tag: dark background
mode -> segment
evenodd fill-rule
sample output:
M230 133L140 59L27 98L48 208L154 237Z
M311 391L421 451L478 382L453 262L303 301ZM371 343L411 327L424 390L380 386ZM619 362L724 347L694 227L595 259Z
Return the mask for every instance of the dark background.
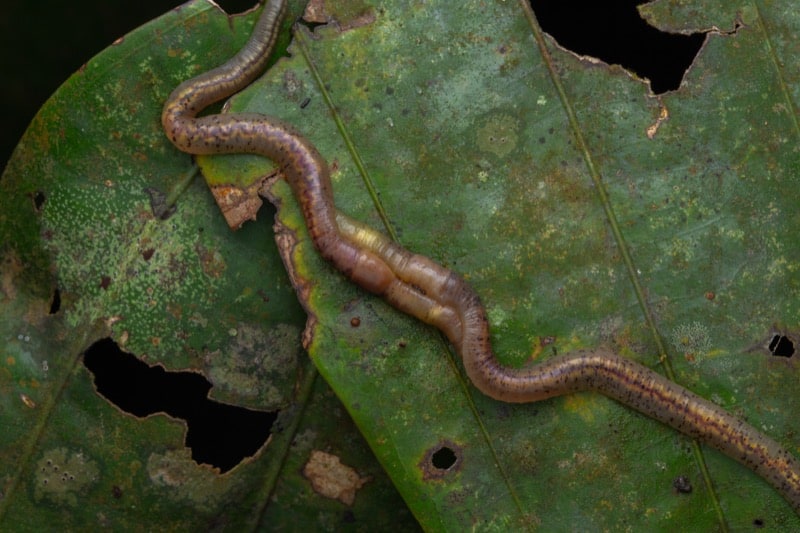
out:
M14 148L37 111L68 77L94 56L125 34L181 4L182 0L80 0L73 2L62 0L2 0L0 23L0 70L3 74L0 86L0 115L2 122L0 129L0 172L4 168ZM230 13L242 12L255 4L258 0L217 0Z

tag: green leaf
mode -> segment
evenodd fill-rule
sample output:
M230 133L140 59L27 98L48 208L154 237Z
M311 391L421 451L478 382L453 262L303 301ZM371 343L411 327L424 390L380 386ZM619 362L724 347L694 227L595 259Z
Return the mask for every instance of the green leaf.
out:
M100 527L116 530L170 530L283 528L330 529L356 520L375 529L416 529L416 524L347 416L300 347L304 317L274 243L270 212L238 233L230 232L196 170L190 157L176 151L162 134L159 118L163 101L178 81L214 66L233 54L246 40L256 14L230 19L207 2L197 2L172 12L130 34L86 64L42 108L16 150L0 182L0 463L0 531L86 530ZM122 411L96 392L93 375L83 366L82 353L97 340L109 337L150 365L199 373L212 382L210 399L239 407L279 412L270 443L226 474L194 461L186 444L186 422L160 414L140 419ZM354 471L362 484L350 506L319 494L302 472L316 449L326 452ZM150 197L178 197L177 210L164 221L154 216Z
M671 10L663 2L647 7L646 16L668 30L708 31L706 43L678 91L655 98L644 83L620 69L573 56L542 33L523 3L430 3L382 3L332 27L297 31L290 56L235 100L231 109L273 114L298 126L332 164L337 206L345 213L378 228L384 222L406 247L461 272L477 290L488 309L496 351L503 363L515 366L550 355L603 344L657 369L663 356L679 383L735 412L797 453L797 371L791 359L773 357L767 347L777 334L797 341L798 292L796 231L797 107L791 44L798 17L759 3L709 2ZM757 522L788 529L800 525L792 509L768 484L735 462L603 397L587 393L530 405L510 406L483 397L466 381L457 358L438 333L358 290L316 256L288 187L280 181L272 188L280 203L284 253L313 322L310 356L348 408L420 523L427 529L503 529L527 526L549 531L590 524L600 529L744 529ZM455 452L459 462L446 472L431 466L429 456L443 446ZM236 172L211 157L203 164L213 180ZM682 475L691 480L692 494L678 494L672 483Z

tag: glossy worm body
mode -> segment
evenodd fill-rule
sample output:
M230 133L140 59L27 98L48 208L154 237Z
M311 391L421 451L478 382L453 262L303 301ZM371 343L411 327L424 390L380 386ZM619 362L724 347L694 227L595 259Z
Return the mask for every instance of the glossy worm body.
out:
M800 464L788 451L744 422L715 405L645 367L605 349L563 355L531 367L517 369L501 366L492 351L486 314L478 296L460 276L425 257L407 251L382 234L336 211L328 166L314 146L289 125L261 114L221 114L197 118L196 114L211 103L227 97L249 84L263 69L273 45L285 7L285 0L268 0L248 44L227 63L180 85L168 98L161 117L167 136L181 150L190 154L257 153L278 162L301 208L310 235L320 254L359 286L380 296L396 308L442 330L461 356L469 379L482 393L505 402L530 402L580 391L597 391L662 422L725 453L769 481L800 513Z

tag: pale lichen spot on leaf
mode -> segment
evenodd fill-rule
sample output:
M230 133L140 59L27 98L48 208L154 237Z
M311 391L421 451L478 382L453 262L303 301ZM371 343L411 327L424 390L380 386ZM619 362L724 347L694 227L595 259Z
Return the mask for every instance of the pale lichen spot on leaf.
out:
M62 447L46 451L36 464L34 471L34 496L37 502L45 499L57 504L73 507L78 505L79 499L99 478L99 469L95 461L88 458L80 451L72 452Z
M672 342L675 348L680 352L687 355L703 355L711 349L712 344L708 328L699 322L696 321L691 323L680 324L673 329L671 337Z
M518 140L519 121L514 117L508 114L500 113L487 118L483 125L477 128L476 133L476 145L483 151L491 153L501 158L508 156L516 147Z

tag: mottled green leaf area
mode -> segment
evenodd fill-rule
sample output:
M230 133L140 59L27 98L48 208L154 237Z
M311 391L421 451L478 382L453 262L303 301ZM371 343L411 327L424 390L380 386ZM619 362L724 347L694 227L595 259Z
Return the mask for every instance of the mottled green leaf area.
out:
M239 49L249 34L256 14L230 19L206 2L200 2L170 13L115 43L69 79L40 111L21 142L0 181L0 433L0 531L96 530L247 530L302 523L310 530L349 525L361 529L412 528L418 527L344 411L314 371L299 343L305 319L275 247L270 213L235 234L228 230L203 180L197 179L191 158L173 148L162 133L159 120L162 103L177 82L220 63ZM95 393L91 375L81 363L81 353L94 341L110 335L127 351L170 370L197 370L213 383L211 399L253 409L281 411L272 441L258 455L224 475L194 462L184 444L185 424L159 414L142 420L123 413ZM327 450L370 481L361 488L353 508L316 494L301 472L313 448ZM154 217L146 187L178 197L177 211L165 221ZM50 313L54 290L60 292L60 309Z
M798 454L798 372L793 360L770 356L766 346L776 331L795 336L798 315L797 172L797 14L765 2L656 2L643 14L666 30L713 30L680 90L657 98L649 95L646 85L619 69L577 58L545 36L547 58L537 46L538 28L516 2L431 3L381 2L340 32L328 27L298 33L286 59L236 101L232 107L277 115L297 125L331 162L337 204L343 212L379 228L378 205L382 206L404 246L459 271L473 284L487 306L499 359L511 365L602 343L657 369L662 345L680 383L745 418ZM344 402L420 522L427 528L502 530L526 525L548 531L590 526L600 530L687 530L748 529L758 519L771 528L798 528L800 521L783 499L753 473L711 449L700 447L711 476L708 490L689 442L675 432L595 394L581 394L531 405L511 406L485 398L466 382L457 359L437 333L358 290L319 259L309 241L288 187L280 181L273 189L282 200L280 216L297 242L289 258L298 281L310 283L306 304L316 320L310 352L318 368ZM458 450L462 463L436 480L426 477L425 454L444 442ZM214 158L203 163L214 181L236 173ZM679 475L691 479L692 494L678 494L671 485ZM591 175L594 167L609 198L606 206ZM619 248L630 251L633 269L626 268ZM644 307L635 292L634 276L642 283ZM374 184L378 197L371 199L364 181ZM356 154L365 164L362 174L353 162ZM622 241L615 240L611 224L618 224Z

